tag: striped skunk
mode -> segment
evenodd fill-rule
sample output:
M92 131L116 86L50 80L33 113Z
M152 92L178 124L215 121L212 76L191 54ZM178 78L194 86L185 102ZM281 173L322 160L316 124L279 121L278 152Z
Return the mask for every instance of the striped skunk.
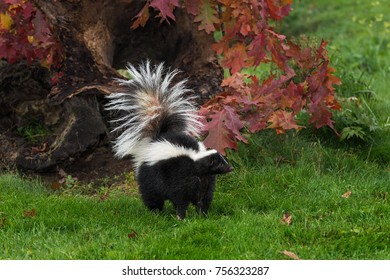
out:
M150 210L163 210L165 200L171 201L175 207L178 219L185 219L186 211L190 203L194 204L200 213L206 214L213 198L216 174L230 173L233 169L216 149L207 150L203 143L197 141L195 137L198 136L201 126L191 99L188 94L192 91L185 87L185 80L172 85L172 80L177 74L178 70L167 71L162 63L152 68L148 60L137 69L133 65L128 65L128 71L132 79L118 81L129 89L124 93L113 93L107 96L109 100L106 106L107 110L122 113L121 117L112 121L115 127L112 131L119 135L114 141L113 149L117 157L132 156L135 172L143 202Z

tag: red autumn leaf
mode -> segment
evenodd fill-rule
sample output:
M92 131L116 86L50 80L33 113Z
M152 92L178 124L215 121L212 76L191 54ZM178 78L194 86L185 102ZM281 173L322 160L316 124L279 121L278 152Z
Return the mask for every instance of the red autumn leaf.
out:
M34 207L33 209L26 211L23 212L23 216L25 217L29 217L31 218L35 217L36 213L36 211Z
M224 79L222 82L221 86L224 87L229 87L234 90L241 93L248 94L250 90L244 79L248 76L239 72L235 72L230 76Z
M39 147L33 146L32 149L32 153L41 153L46 151L48 144L49 143L45 142L40 146Z
M215 149L220 152L224 155L226 154L225 150L226 148L237 149L237 144L234 140L229 131L226 127L224 123L226 119L226 111L215 111L212 115L208 116L212 119L206 123L205 128L208 132L208 134L204 141L204 143L207 147Z
M247 129L252 133L265 129L267 126L267 122L264 114L260 112L258 112L254 111L256 112L251 112L246 114L245 119L245 124Z
M236 139L245 143L248 143L247 139L242 136L240 131L244 126L239 116L235 111L234 109L226 105L225 107L224 105L224 110L226 115L225 124L226 128L232 133Z
M250 60L246 51L245 45L237 43L232 47L225 52L225 55L223 61L224 66L231 69L231 73L234 74L234 73L239 71L243 68L248 67L250 64Z
M297 125L296 121L292 112L288 112L283 110L278 110L272 114L269 120L271 124L267 127L275 129L278 134L283 133L287 130L291 129L295 129L299 130L302 126Z
M312 69L313 65L315 65L317 61L317 58L313 55L313 51L311 48L307 47L303 49L299 46L289 41L288 44L288 49L286 49L286 55L291 58L293 58L300 68L310 70Z
M152 0L150 3L150 7L152 7L158 10L160 13L161 18L165 20L168 20L168 18L175 20L175 15L174 17L173 10L176 8L174 7L179 7L179 0Z
M202 5L204 5L203 0L185 0L184 3L185 3L184 5L189 13L194 16L195 16L199 15Z
M64 75L64 72L62 71L58 72L55 72L53 75L52 80L51 78L51 83L52 85L56 85L61 77Z
M252 57L253 59L253 64L256 66L260 64L265 59L267 54L265 48L267 44L267 40L264 32L261 33L256 35L255 37L248 46L248 56Z
M284 17L288 15L291 10L291 8L292 0L266 0L269 10L271 18L275 19L276 20L280 20Z
M7 22L13 22L8 28L0 28L0 59L4 59L9 63L13 63L20 60L25 59L28 63L32 63L32 61L37 60L41 62L41 64L49 68L53 65L57 67L60 61L59 47L53 38L47 23L43 14L41 11L36 9L30 1L17 0L13 1L7 1L2 4L2 8L7 13Z
M323 104L318 104L312 103L309 108L309 112L311 116L309 120L309 124L314 124L315 127L318 128L325 126L329 126L329 127L333 128L333 125L334 121L330 118L332 118L332 114L327 107Z

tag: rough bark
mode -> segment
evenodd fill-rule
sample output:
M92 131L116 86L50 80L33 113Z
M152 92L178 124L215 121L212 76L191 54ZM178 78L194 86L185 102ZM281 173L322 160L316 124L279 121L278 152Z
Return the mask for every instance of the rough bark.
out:
M9 79L0 81L0 101L7 105L0 109L0 115L4 128L0 138L4 147L19 146L14 152L6 155L9 162L14 163L20 168L38 171L52 170L60 164L69 163L83 155L91 153L95 148L109 143L106 125L107 121L102 106L104 102L104 95L120 90L114 79L120 76L115 69L125 68L126 63L138 63L147 59L157 63L163 61L168 65L182 70L182 78L187 78L190 85L198 95L200 103L218 91L222 75L222 71L211 48L213 38L205 33L198 30L191 17L180 9L175 12L176 22L162 22L152 15L146 27L130 30L131 20L143 6L143 1L117 0L59 0L55 1L33 0L37 7L44 12L55 36L61 44L63 56L62 70L64 74L55 86L50 88L48 84L48 73L36 66L35 70L27 70L33 73L41 71L44 77L33 77L37 74L30 74L31 79L22 81L16 80L17 74ZM34 144L28 143L14 132L32 119L43 122L53 133ZM26 92L15 95L11 92ZM40 147L45 141L48 146ZM6 66L4 71L9 71L8 67L15 66ZM23 71L28 68L24 64ZM36 146L41 149L32 149Z

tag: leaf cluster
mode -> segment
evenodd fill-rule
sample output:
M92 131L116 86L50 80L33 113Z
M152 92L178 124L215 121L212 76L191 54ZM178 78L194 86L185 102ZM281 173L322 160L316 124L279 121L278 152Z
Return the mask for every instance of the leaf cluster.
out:
M304 109L310 116L308 122L318 128L325 126L333 128L332 111L341 108L336 99L334 86L342 82L334 75L335 69L331 67L326 48L327 43L323 40L318 46L304 45L295 43L276 31L275 24L290 13L292 0L279 1L275 0L201 0L193 1L163 0L149 0L137 15L132 28L145 25L149 17L149 6L157 9L161 18L167 20L175 20L173 12L175 8L182 8L195 17L193 21L198 23L198 28L208 33L219 32L223 35L212 47L219 57L221 66L228 70L228 74L222 83L223 91L202 106L200 113L204 118L205 144L222 152L227 148L237 149L237 141L248 142L243 134L245 130L252 133L268 128L274 129L278 133L283 133L287 130L294 129L298 130L303 126L297 125L296 115ZM264 64L270 65L269 70L264 80L260 80L257 69ZM253 73L245 72L247 68L254 69Z
M40 61L42 65L50 69L53 66L58 67L61 61L61 53L59 44L54 39L52 35L43 13L39 10L35 8L31 2L23 0L5 0L0 2L0 59L4 59L9 63L13 63L25 59L29 64L33 61Z

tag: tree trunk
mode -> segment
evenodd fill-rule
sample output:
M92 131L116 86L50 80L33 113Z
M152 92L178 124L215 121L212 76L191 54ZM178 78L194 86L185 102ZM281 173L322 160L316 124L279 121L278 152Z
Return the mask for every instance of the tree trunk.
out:
M10 109L0 115L8 118L9 125L0 136L0 142L8 140L7 145L1 143L3 147L15 145L17 141L9 140L14 137L23 142L14 153L6 155L11 163L14 162L19 168L37 171L48 171L53 170L60 165L71 163L82 155L89 154L96 148L109 143L106 115L102 109L104 102L104 95L120 90L114 79L120 77L116 69L123 69L128 62L137 64L147 59L156 63L164 61L166 65L182 70L182 78L188 78L190 87L199 95L199 104L218 92L223 73L211 48L213 37L197 29L191 16L180 10L175 11L176 22L164 22L152 15L144 28L130 29L131 21L143 6L144 1L116 0L60 0L56 1L32 0L45 14L55 36L61 44L63 56L62 70L64 74L52 89L40 89L38 95L30 94L30 99L34 97L33 101L26 100L25 96L19 96L5 107ZM14 133L33 117L47 126L52 133L38 143L28 144ZM0 88L0 103L8 102L3 96L8 96L18 88L23 89L30 87L24 83L16 83L5 91ZM28 106L27 101L34 104L40 110L33 110ZM20 107L27 108L21 115L16 109ZM16 118L25 120L17 123ZM46 142L47 146L41 146Z

